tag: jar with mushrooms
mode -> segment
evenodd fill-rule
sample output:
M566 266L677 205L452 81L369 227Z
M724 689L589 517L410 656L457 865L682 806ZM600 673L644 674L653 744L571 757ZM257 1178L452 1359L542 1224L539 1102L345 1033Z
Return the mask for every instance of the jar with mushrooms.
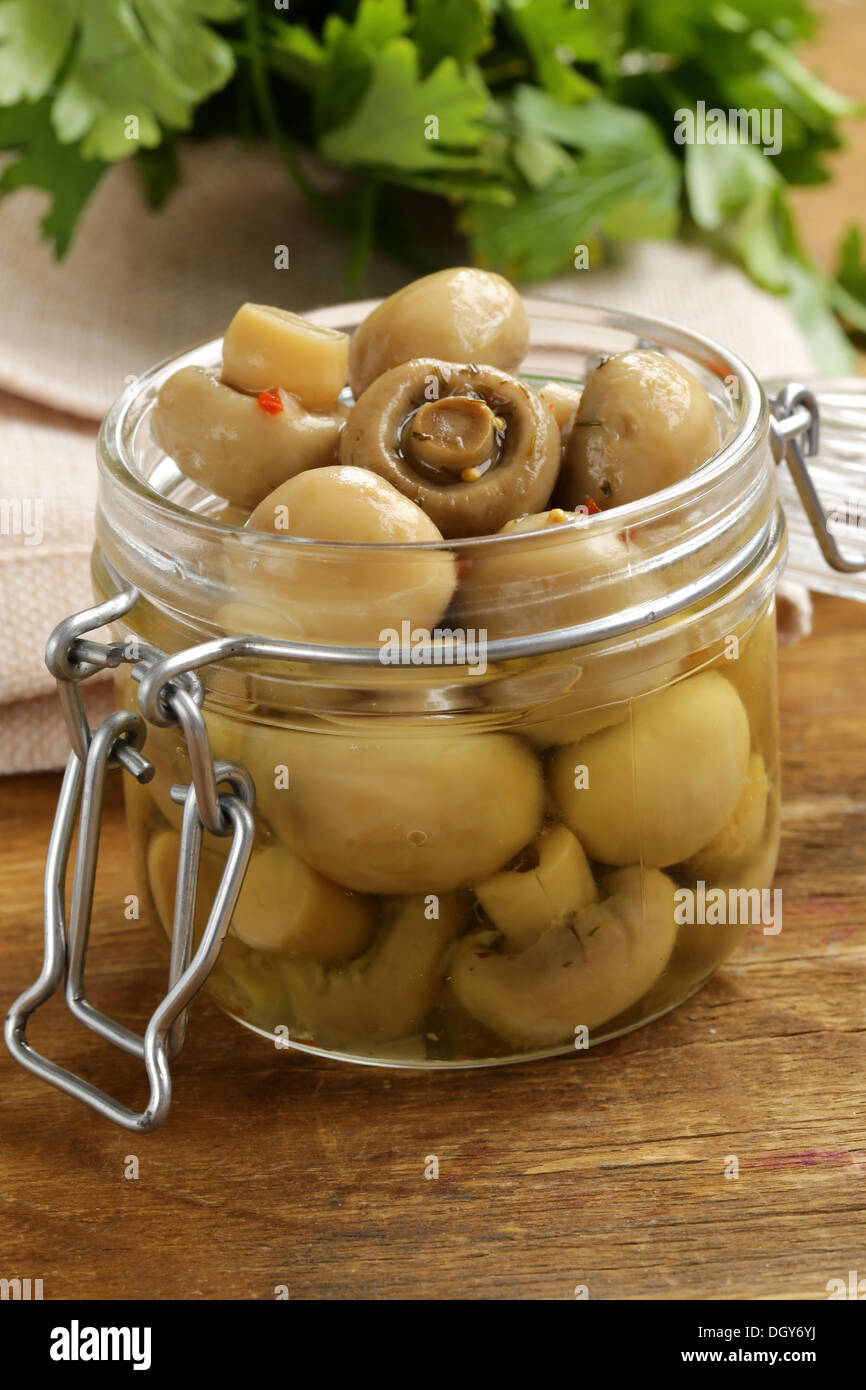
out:
M677 558L691 515L677 500L722 451L731 420L700 361L639 343L559 380L532 360L530 319L517 291L498 274L458 267L416 281L381 303L348 334L275 307L244 304L225 330L220 367L193 361L163 374L151 405L150 434L189 514L211 529L197 559L200 612L181 621L169 579L129 616L129 635L162 647L190 645L190 635L270 637L292 649L205 671L204 714L212 757L244 766L255 783L256 835L249 867L211 987L227 1009L254 1028L345 1055L422 1065L498 1059L581 1048L665 1012L703 982L764 913L779 843L774 611L770 580L699 599L700 561ZM171 935L184 793L192 766L179 728L149 727L145 750L155 774L146 785L127 779L128 819L145 902L154 921ZM201 853L195 934L200 934L226 864L227 840L206 832ZM138 672L117 674L119 703L135 708Z

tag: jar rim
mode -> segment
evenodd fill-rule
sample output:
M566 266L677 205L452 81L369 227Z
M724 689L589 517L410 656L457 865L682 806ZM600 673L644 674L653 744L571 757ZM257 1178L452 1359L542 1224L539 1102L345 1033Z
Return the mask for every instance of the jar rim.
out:
M655 345L667 347L693 358L726 381L735 378L738 384L739 420L717 452L686 477L641 499L572 520L545 526L543 535L553 539L576 527L594 527L594 535L612 526L619 531L641 524L697 496L722 479L768 430L769 410L763 388L750 367L712 338L671 321L594 305L524 295L527 312L588 326L635 332ZM223 339L218 336L163 359L127 384L103 420L98 439L99 464L108 468L114 480L169 519L203 528L204 535L250 534L245 528L186 508L152 488L136 471L129 456L128 437L131 413L147 393L153 391L172 370L199 362L207 353L216 358ZM467 555L496 546L525 544L540 534L530 530L520 535L495 533L480 536L437 541L387 542L326 541L267 532L268 543L300 552L323 549L337 553L415 553L458 548ZM369 298L310 311L305 317L323 326L336 327L366 317L382 300Z

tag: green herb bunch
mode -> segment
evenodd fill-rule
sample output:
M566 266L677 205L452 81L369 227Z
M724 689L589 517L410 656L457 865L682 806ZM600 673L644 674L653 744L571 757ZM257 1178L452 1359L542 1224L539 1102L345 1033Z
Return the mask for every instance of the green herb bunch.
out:
M849 330L866 331L866 270L860 232L852 226L843 237L837 276L823 275L803 250L787 198L787 187L826 180L823 156L840 145L840 119L853 113L851 103L824 85L796 56L797 46L814 31L815 15L806 0L350 0L330 5L304 0L0 0L0 149L12 151L0 176L0 194L25 186L47 190L52 200L42 226L61 256L67 250L82 209L109 165L132 156L138 163L149 203L158 207L179 178L175 141L182 133L199 139L225 132L270 140L293 178L326 220L350 237L349 270L357 278L373 246L380 246L422 271L463 254L525 282L571 267L579 246L596 265L619 243L637 238L701 237L738 261L756 282L789 298L826 369L843 369L850 355L839 317ZM677 112L708 108L782 111L780 152L769 157L757 143L676 143ZM322 167L340 171L339 179L321 179Z

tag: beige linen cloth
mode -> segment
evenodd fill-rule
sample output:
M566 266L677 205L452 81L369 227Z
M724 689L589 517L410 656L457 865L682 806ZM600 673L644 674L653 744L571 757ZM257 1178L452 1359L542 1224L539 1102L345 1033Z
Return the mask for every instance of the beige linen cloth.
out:
M271 302L301 311L348 296L343 276L344 248L307 207L271 154L226 141L184 151L182 185L158 215L145 209L135 168L119 165L106 176L86 211L69 257L58 266L37 228L46 203L42 195L25 189L0 203L0 774L62 767L69 749L51 678L43 666L44 639L62 617L91 604L89 566L95 497L94 444L98 422L128 378L183 347L219 334L241 301ZM607 305L672 319L714 337L742 356L760 376L813 371L809 354L785 306L701 249L645 242L633 247L615 268L576 272L535 290L547 296ZM408 278L400 269L377 260L363 288L365 294L387 293ZM111 683L99 676L84 685L92 722L108 711ZM275 268L277 247L288 247L289 270Z

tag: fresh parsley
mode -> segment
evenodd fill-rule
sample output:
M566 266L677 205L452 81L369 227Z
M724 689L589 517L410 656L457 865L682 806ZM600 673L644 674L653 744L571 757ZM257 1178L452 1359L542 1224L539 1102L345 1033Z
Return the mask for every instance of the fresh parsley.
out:
M841 329L866 334L866 258L860 230L846 232L835 277L823 275L799 243L787 188L828 178L824 156L841 145L840 121L856 110L803 65L797 47L816 27L808 0L370 0L315 0L0 0L0 148L12 152L0 177L0 195L27 186L43 189L52 201L42 226L61 256L69 247L81 212L108 166L135 157L149 202L161 204L179 177L174 141L181 132L200 139L224 131L271 141L290 174L325 218L351 238L348 266L357 277L375 244L424 257L461 254L529 281L569 268L580 245L590 246L595 264L610 245L633 238L698 236L738 261L756 282L788 298L826 367L843 370L850 352ZM782 111L783 141L773 157L754 144L678 144L674 138L677 113L699 107ZM340 169L339 192L323 193L315 163Z

